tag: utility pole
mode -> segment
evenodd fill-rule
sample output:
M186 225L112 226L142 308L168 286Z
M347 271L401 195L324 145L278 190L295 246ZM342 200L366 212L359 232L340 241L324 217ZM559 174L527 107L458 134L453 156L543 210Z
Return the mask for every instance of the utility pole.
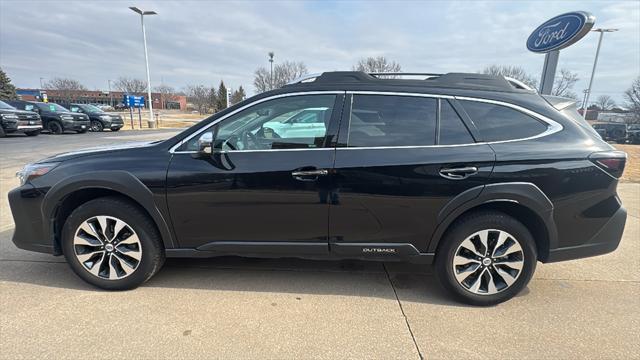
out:
M147 87L149 110L149 118L148 122L150 128L154 126L155 120L153 116L153 100L151 94L151 88L148 55L146 39L146 33L144 23L144 15L157 15L156 11L143 11L136 7L130 7L131 10L139 14L140 14L141 20L142 31L144 48L146 68L147 82Z
M270 52L268 53L270 65L270 90L274 89L273 88L273 64L274 52Z
M582 107L583 109L583 119L586 119L587 108L594 78L600 50L604 32L614 32L620 30L611 28L607 29L599 28L590 31L598 32L600 33L597 48L595 57L592 71L589 83L588 88L585 92L584 102Z
M108 88L110 99L110 103L109 105L113 107L113 98L111 90L111 81L109 78L108 83Z

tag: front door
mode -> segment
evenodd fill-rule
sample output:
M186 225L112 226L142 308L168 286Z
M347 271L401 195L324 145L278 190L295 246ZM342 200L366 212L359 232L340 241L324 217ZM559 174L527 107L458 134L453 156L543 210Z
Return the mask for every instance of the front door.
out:
M309 95L292 95L265 100L229 116L190 139L174 152L167 175L167 199L175 231L181 247L229 253L271 253L299 255L324 253L328 251L327 241L329 204L327 200L329 176L334 161L335 149L329 145L332 132L337 134L337 125L329 126L339 120L344 97L342 93L328 92ZM289 131L286 121L312 108L315 117L306 121L313 126L313 131ZM197 152L199 137L214 137L212 155L202 155Z
M345 123L340 130L340 145L336 150L334 203L330 216L330 239L331 251L345 256L366 257L381 257L409 255L426 252L429 240L436 226L439 212L452 199L466 190L486 183L494 164L494 153L488 145L475 142L467 127L446 98L389 94L354 93L352 101L346 100L353 105L345 110Z

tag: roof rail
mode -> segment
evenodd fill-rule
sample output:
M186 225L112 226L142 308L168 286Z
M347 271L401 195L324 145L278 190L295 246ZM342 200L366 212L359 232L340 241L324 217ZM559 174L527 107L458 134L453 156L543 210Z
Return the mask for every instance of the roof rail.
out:
M534 88L521 81L514 78L508 77L503 77L513 86L517 89L522 89L536 92L538 91Z
M289 85L300 83L309 82L314 81L314 80L322 75L322 73L316 73L312 74L306 74L299 77L286 84Z
M429 78L442 76L444 74L428 73L406 72L373 72L368 74L375 77L382 76L424 76Z

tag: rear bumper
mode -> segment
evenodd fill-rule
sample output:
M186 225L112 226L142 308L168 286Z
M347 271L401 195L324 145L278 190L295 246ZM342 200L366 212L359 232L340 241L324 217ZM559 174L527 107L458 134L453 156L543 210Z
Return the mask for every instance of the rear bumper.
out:
M618 246L621 240L625 226L627 215L626 210L621 206L603 227L588 241L584 244L576 246L560 248L550 250L549 255L545 262L555 262L602 255L614 251Z

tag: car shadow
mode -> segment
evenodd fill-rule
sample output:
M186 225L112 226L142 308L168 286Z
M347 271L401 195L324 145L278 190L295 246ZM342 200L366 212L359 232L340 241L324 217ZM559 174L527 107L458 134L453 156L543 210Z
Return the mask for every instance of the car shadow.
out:
M454 301L439 285L429 265L349 260L310 260L290 258L267 259L226 256L206 259L167 259L162 269L141 288L147 288L220 292L264 292L292 294L298 296L317 295L371 297L457 307L467 306ZM86 283L76 276L64 261L64 257L43 256L21 259L23 253L18 257L14 254L11 259L0 259L0 281L90 292L105 292ZM6 232L0 233L0 241L9 241Z

